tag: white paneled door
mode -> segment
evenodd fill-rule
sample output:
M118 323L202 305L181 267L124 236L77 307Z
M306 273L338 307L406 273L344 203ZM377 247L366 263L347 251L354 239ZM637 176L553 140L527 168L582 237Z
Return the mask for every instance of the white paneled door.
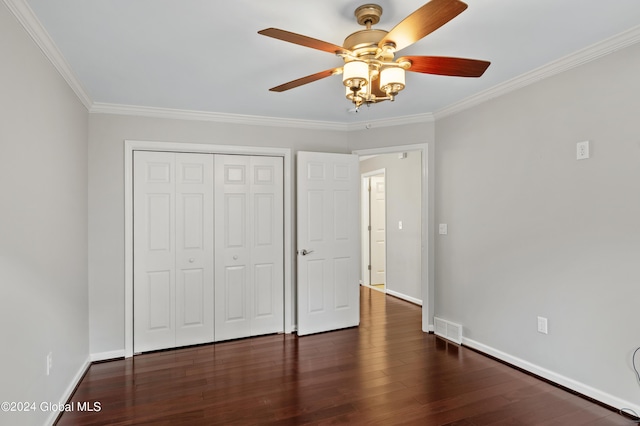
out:
M270 157L135 151L134 156L134 353L284 331L283 210L283 162L281 157Z
M208 155L138 151L134 155L134 351L140 352L213 341L213 157Z
M385 245L386 233L385 226L386 228L385 181L385 174L370 177L370 262L371 267L370 278L371 285L385 284L386 280L386 249Z
M283 171L282 158L232 155L216 155L215 162L216 177L215 204L216 257L215 288L215 333L217 341L284 331L283 254Z
M359 204L359 163L357 155L297 152L297 207L298 335L305 335L359 325L359 274L360 252Z

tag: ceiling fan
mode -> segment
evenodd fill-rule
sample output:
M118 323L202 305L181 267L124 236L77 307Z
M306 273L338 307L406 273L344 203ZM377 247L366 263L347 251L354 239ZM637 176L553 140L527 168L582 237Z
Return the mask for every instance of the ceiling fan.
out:
M307 47L335 54L344 60L344 66L326 70L291 81L268 90L276 92L282 92L334 75L342 74L347 97L358 109L363 103L368 105L386 100L393 101L398 92L405 88L405 71L448 76L469 77L480 77L489 66L490 62L474 59L434 56L405 56L395 59L396 53L423 38L456 17L469 6L460 0L431 0L408 16L390 31L370 28L378 23L383 10L378 4L366 4L357 8L354 13L358 23L367 28L348 35L341 46L298 34L275 28L268 28L257 32L263 35Z

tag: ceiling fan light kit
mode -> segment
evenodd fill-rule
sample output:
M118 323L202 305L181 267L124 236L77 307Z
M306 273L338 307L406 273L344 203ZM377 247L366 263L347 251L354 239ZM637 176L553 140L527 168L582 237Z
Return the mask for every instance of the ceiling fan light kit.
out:
M396 95L405 88L405 71L460 77L480 77L489 66L490 62L473 59L431 56L408 56L395 59L396 52L416 42L448 22L467 8L466 4L459 0L431 0L403 20L390 31L370 28L381 20L382 8L376 4L366 4L357 8L354 13L358 23L366 27L347 36L342 46L336 45L291 32L274 28L269 28L258 32L259 34L335 54L343 59L344 66L323 71L271 88L270 91L281 92L333 75L342 74L342 80L346 90L346 98L354 104L356 109L365 104L369 105L387 100L393 101Z

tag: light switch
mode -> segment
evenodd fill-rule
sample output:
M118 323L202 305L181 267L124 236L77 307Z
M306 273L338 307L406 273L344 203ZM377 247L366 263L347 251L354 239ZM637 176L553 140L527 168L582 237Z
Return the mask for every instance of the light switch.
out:
M439 224L439 234L442 235L447 235L448 231L448 227L447 224Z
M403 229L403 225L402 221L399 221L398 224L398 229L401 230Z

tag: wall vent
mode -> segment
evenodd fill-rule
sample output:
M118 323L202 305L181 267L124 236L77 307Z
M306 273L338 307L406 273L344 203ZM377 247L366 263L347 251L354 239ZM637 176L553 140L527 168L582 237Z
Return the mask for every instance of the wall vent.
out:
M439 336L449 340L457 344L462 344L462 326L440 318L434 317L434 333Z

